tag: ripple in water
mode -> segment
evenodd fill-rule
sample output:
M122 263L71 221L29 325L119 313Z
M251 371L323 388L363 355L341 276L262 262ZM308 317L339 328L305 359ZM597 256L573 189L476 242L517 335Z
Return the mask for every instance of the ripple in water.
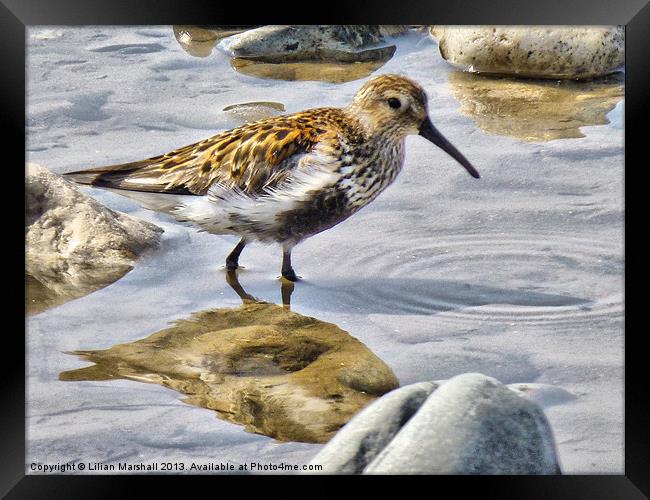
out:
M618 244L557 234L510 234L506 235L462 235L439 238L408 238L409 248L397 239L381 246L361 250L349 258L349 268L363 270L358 282L345 286L326 280L314 280L308 287L325 288L334 308L369 313L398 314L435 314L442 318L456 321L521 322L539 324L577 324L604 318L622 318L623 263L622 242Z

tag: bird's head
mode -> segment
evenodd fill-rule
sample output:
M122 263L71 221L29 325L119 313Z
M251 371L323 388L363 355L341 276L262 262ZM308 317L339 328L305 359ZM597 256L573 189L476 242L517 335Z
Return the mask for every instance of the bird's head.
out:
M459 162L474 178L479 178L479 174L469 162L433 125L428 115L428 103L427 96L422 87L410 79L398 75L384 74L371 79L363 85L355 95L349 110L358 118L370 134L379 135L385 139L403 140L407 135L421 135L442 149Z

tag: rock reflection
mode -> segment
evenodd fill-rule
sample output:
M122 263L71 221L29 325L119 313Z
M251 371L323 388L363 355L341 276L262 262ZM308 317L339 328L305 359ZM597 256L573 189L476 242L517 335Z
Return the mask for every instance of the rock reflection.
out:
M174 25L173 30L175 38L184 51L190 55L196 57L208 57L212 52L217 42L222 39L245 31L249 27L241 26L236 26L204 27L188 25Z
M243 289L234 272L228 274L228 283L242 299L243 305L238 308L220 308L198 312L168 328L135 342L116 345L106 350L72 352L95 365L59 374L61 381L127 379L159 384L186 394L185 402L214 410L220 418L244 426L249 431L269 436L281 441L325 442L358 411L379 396L397 387L398 382L391 369L371 352L367 347L333 324L291 312L289 306L293 284L283 280L283 306L258 301Z
M84 296L106 286L106 284L86 284L80 283L76 284L64 283L57 284L51 282L44 284L29 273L25 273L25 310L27 315L35 315L63 304L67 302ZM119 279L123 273L119 273L114 279Z
M242 58L233 58L230 63L233 69L240 73L258 78L291 81L322 81L332 83L342 83L365 78L384 65L393 55L395 51L395 45L378 49L369 50L358 54L361 58L363 53L366 59L353 62L327 61L314 61L274 63Z
M452 94L461 104L460 112L472 118L478 127L492 134L511 136L528 141L547 141L564 138L577 138L584 137L579 128L584 126L609 124L606 116L624 96L624 75L618 74L602 79L587 82L522 80L506 78L492 78L456 71L449 73L448 81Z

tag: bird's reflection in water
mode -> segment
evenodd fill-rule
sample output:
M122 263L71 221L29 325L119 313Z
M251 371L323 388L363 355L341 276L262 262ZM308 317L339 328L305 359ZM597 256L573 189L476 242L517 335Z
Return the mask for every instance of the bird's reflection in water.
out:
M233 270L228 270L226 273L226 281L240 298L244 304L251 303L255 303L266 304L266 302L262 301L246 292L240 283L237 275L237 271ZM295 288L295 283L283 278L281 280L281 292L282 304L288 311L291 307L290 300L291 302L291 297Z
M244 303L239 308L219 308L193 313L190 318L176 321L172 326L141 340L126 344L119 344L105 350L86 350L72 352L95 365L61 373L59 379L68 381L126 379L159 384L176 390L186 395L186 402L214 410L220 418L244 426L249 431L269 436L282 441L325 442L357 412L379 396L397 387L398 382L392 370L363 344L335 325L292 312L289 306L294 284L282 279L283 306L261 302L245 291L234 272L228 272L227 281Z

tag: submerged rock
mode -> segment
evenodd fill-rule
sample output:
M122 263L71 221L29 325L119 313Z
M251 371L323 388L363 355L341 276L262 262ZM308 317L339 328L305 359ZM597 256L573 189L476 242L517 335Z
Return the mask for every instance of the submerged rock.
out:
M368 62L385 59L385 52L368 49L387 44L384 39L407 31L407 26L351 25L278 26L272 25L251 30L222 40L217 47L232 57L251 59L259 61L284 63L288 62L305 61Z
M233 309L216 309L195 313L189 319L177 321L173 326L133 343L116 345L107 350L93 351L77 351L73 353L97 365L61 373L61 380L103 380L121 378L160 384L186 394L188 403L214 410L220 418L244 426L248 431L266 435L282 441L325 442L357 412L378 397L398 386L398 381L392 371L363 344L335 325L292 312L288 308L273 304L252 302Z
M552 431L542 410L538 405L520 396L494 379L480 374L469 373L454 377L437 387L436 383L410 385L388 394L373 403L355 417L312 459L311 464L322 464L328 473L362 472L366 474L556 474L560 473Z
M41 166L29 164L26 171L26 257L27 309L30 313L39 312L47 308L84 295L112 283L132 269L134 261L147 249L158 245L162 229L152 224L109 209L80 191L76 186Z
M440 55L450 63L466 71L490 74L508 75L531 78L576 79L586 79L606 75L621 69L624 64L624 28L619 26L570 27L565 26L435 26L430 29L431 36L438 39Z
M601 79L586 82L566 81L523 80L510 78L487 78L477 75L454 71L448 74L448 82L452 95L459 101L461 113L472 118L478 127L489 133L515 137L527 141L547 141L565 138L579 138L584 136L580 128L586 126L609 124L607 115L624 97L624 79L622 74L612 75Z
M247 103L235 104L224 107L222 111L238 125L242 125L248 123L279 115L285 111L285 107L282 103L274 102L251 102Z

